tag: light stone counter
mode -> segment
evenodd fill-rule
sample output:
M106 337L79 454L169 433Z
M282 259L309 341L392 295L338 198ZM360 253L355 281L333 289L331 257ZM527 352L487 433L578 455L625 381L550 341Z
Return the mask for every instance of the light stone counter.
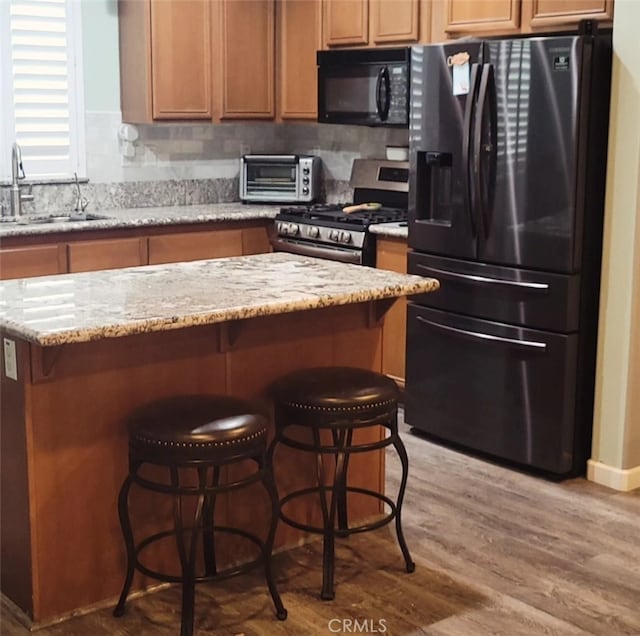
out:
M397 238L407 240L408 238L408 226L407 222L395 222L393 223L382 223L369 226L369 231L373 234L387 238Z
M240 319L391 298L437 290L438 280L283 253L270 253L257 255L14 280L0 283L0 326L8 333L43 346L50 346L190 327Z
M89 221L39 222L24 222L20 220L0 223L0 237L39 235L50 233L67 232L78 232L92 230L104 230L120 228L218 222L247 221L262 219L273 219L282 206L263 204L244 204L240 202L227 203L139 208L111 209L89 209L87 213L107 217ZM48 217L37 217L43 219Z

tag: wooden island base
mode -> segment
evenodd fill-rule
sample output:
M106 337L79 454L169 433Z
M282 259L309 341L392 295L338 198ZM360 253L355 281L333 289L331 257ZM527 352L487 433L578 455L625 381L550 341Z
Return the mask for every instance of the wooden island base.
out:
M289 371L312 366L347 365L381 371L382 317L393 301L384 300L290 313L182 329L48 347L42 347L16 338L18 361L18 382L2 376L2 555L2 591L38 625L94 605L116 600L123 581L125 554L117 514L117 494L127 469L127 416L137 405L173 394L218 393L250 398L269 409L268 384ZM254 490L238 493L217 505L217 515L231 524L267 529L268 509L264 493L256 485ZM309 456L282 448L276 455L276 476L281 494L314 482L315 465ZM133 525L140 538L166 524L170 507L152 495L132 492ZM350 484L382 492L384 480L383 452L354 455L349 466ZM381 513L377 499L355 497L349 500L351 522ZM295 517L312 524L319 521L318 501L297 502ZM298 544L304 538L295 530L280 523L276 543L278 549ZM149 553L150 562L168 564L173 545L159 546ZM244 550L230 547L223 550L229 559L243 558ZM155 582L138 576L133 587L138 590ZM378 429L368 435L382 435Z

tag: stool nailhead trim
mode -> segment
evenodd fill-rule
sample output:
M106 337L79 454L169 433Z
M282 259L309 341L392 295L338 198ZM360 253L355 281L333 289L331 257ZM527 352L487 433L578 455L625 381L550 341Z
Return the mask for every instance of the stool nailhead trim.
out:
M234 444L238 444L250 441L266 434L266 428L258 432L251 435L242 437L234 440L230 440L223 442L175 442L163 441L135 435L132 441L142 442L151 445L169 447L192 448L208 448L224 446L229 446Z
M360 411L372 409L393 404L397 402L396 398L388 400L359 406L343 407L322 407L291 402L283 402L284 406L296 408L304 410L328 412L339 412Z

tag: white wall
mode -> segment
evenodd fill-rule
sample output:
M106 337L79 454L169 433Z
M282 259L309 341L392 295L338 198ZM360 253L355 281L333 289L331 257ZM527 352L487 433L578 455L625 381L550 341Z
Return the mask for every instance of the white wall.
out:
M601 298L592 459L589 465L589 478L622 490L640 486L640 205L640 50L638 28L640 24L640 3L636 0L616 0L615 7L613 40L614 52L603 257Z

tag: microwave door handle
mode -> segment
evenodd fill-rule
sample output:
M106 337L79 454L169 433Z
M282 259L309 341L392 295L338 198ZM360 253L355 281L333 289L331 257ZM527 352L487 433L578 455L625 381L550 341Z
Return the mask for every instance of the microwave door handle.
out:
M384 66L379 69L376 82L376 101L377 115L381 121L386 121L390 105L389 100L390 83L388 67Z

